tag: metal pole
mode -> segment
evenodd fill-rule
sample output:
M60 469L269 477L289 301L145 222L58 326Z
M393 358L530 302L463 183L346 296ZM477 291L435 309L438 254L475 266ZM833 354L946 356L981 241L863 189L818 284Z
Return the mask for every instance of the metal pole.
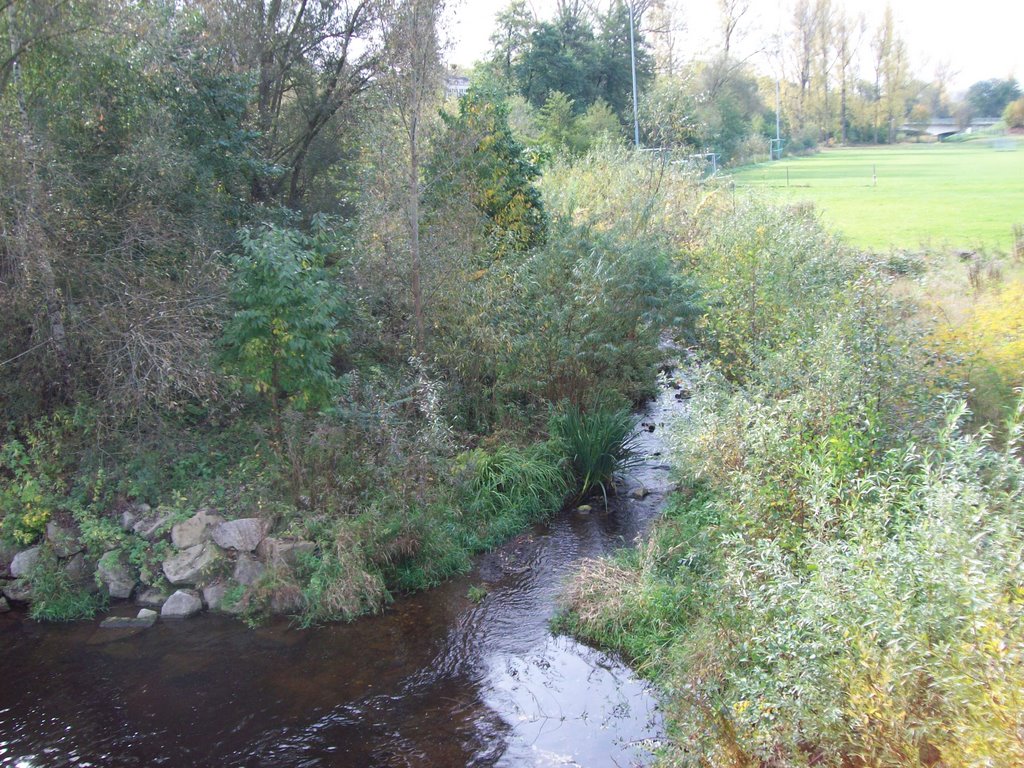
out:
M777 77L776 86L776 144L780 143L781 139L780 130L780 87L779 80Z
M633 0L629 1L629 22L632 83L634 133L635 147L639 149L640 145L638 113L638 92L636 66L635 46L634 35L634 15Z

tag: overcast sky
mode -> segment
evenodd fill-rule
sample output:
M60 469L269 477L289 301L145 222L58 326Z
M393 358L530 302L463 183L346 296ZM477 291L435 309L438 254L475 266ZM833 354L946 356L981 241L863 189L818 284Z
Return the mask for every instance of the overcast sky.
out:
M1024 0L976 0L955 3L956 11L944 10L943 6L954 6L950 0L891 0L901 33L909 46L913 72L921 79L930 79L940 63L948 63L955 74L953 81L954 89L963 89L978 80L1013 76L1024 82ZM506 0L461 0L453 9L451 62L466 67L487 53L496 14L508 4ZM764 46L764 40L781 26L784 33L791 14L792 0L750 0L751 12L744 18L745 36L740 48L756 67L767 71L766 58L756 52ZM716 0L675 0L669 3L678 10L686 29L685 48L698 54L707 52L718 34ZM834 5L842 5L852 14L863 13L870 29L877 27L887 0L833 0ZM527 0L542 18L551 16L555 0Z

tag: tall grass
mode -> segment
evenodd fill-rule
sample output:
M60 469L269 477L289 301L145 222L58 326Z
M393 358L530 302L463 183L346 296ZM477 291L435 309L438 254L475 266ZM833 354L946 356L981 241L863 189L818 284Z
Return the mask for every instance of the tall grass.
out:
M640 463L643 458L637 451L636 417L627 409L598 408L591 411L584 411L577 406L567 406L553 415L549 426L552 436L563 445L575 482L577 499L583 499L600 489L606 506L609 485L615 472L625 470Z

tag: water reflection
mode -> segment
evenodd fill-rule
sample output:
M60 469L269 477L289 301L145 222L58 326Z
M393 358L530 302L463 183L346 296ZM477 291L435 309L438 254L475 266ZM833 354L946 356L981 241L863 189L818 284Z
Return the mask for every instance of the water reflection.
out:
M298 632L282 621L252 631L225 617L207 616L141 631L98 630L94 623L42 627L16 615L0 616L0 646L4 651L4 681L0 691L0 767L63 766L620 766L645 763L660 732L660 716L650 690L614 659L548 631L562 581L580 558L609 552L636 537L654 516L668 486L666 472L654 459L631 480L653 492L642 501L620 495L606 512L598 504L590 515L567 512L481 558L474 572L428 593L397 602L385 615L345 625ZM647 423L660 424L682 408L670 389L644 414ZM661 451L660 429L642 434L645 451ZM470 584L486 585L488 596L477 605L465 596Z

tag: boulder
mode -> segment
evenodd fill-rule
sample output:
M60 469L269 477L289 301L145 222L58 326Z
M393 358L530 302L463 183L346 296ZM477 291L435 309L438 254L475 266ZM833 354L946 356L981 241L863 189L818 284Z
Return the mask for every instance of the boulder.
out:
M222 609L224 598L228 590L228 585L222 581L215 581L203 587L202 592L203 601L209 610L217 611Z
M75 554L62 565L65 574L74 586L92 593L98 591L99 587L94 577L95 567L87 561L84 553L80 552Z
M30 602L33 594L31 585L28 580L22 578L7 583L3 588L3 595L12 602L23 603Z
M188 618L200 612L203 606L202 601L196 592L189 590L178 590L168 598L161 608L160 617L167 619L173 619Z
M293 568L297 566L302 555L311 554L316 550L313 542L303 540L266 537L257 548L257 553L263 562L271 566L277 566L286 565Z
M243 552L251 552L255 550L266 535L266 522L259 518L244 518L221 523L213 528L212 533L213 541L219 546L225 549L231 549Z
M194 516L185 521L175 524L171 530L171 539L174 546L181 550L186 549L209 540L211 536L211 528L223 522L223 518L209 510L204 509L198 511Z
M11 574L15 579L19 579L27 575L30 570L35 566L40 556L40 547L36 546L17 553L12 560L10 566L10 570Z
M233 577L235 581L244 586L249 587L258 582L265 570L265 566L252 556L246 553L240 553L235 565L233 573Z
M159 508L154 512L152 512L148 515L140 517L133 525L131 530L137 535L148 541L156 541L164 535L170 524L173 514Z
M631 497L637 500L642 500L649 496L650 492L645 486L641 485L633 489L630 493Z
M144 609L135 617L109 617L103 620L100 625L100 629L142 629L152 627L156 622L158 614L154 611Z
M0 614L6 613L11 610L10 606L8 602L4 597L0 596Z
M219 552L214 546L208 543L201 543L189 548L166 560L162 567L165 576L172 585L187 585L196 584L204 574L219 558Z
M153 608L160 609L169 596L166 591L157 587L148 587L135 596L135 603L146 608Z
M248 598L244 596L240 599L228 601L225 599L230 592L238 593L239 585L231 580L220 580L203 588L203 599L209 609L236 615L243 613L248 605Z
M270 593L269 606L271 613L276 614L293 614L299 612L302 608L304 604L304 599L301 591L298 587L290 585L284 585L275 589Z
M150 517L152 513L151 507L147 504L142 503L138 504L131 504L121 512L121 524L123 529L127 531L132 531L136 523L141 519Z
M66 558L84 551L84 546L80 539L80 532L76 525L70 524L64 525L51 520L46 525L46 538L56 555L60 558Z
M122 599L128 599L138 581L138 575L128 562L126 556L118 550L110 550L102 556L97 567L96 574L100 582L105 585L111 597Z

